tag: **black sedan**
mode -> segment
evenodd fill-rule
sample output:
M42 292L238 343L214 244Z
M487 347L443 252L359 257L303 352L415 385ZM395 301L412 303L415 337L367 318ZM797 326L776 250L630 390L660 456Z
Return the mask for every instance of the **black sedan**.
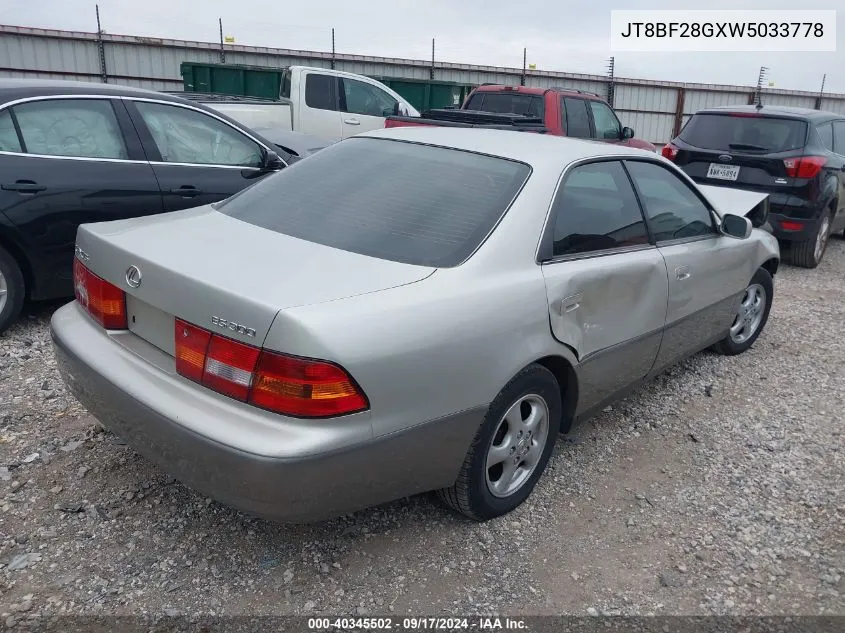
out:
M214 109L167 94L113 85L63 81L0 79L0 333L16 319L25 298L44 301L73 295L72 266L76 230L79 224L154 214L207 204L228 197L268 174L283 168L296 159L262 136Z

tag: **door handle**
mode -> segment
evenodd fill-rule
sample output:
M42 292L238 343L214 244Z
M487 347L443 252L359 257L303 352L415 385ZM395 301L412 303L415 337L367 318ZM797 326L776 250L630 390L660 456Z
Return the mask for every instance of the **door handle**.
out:
M180 186L182 187L174 188L170 189L170 192L187 198L195 197L201 193L201 189L193 186Z
M684 280L690 277L691 274L689 266L676 267L675 272L676 276L676 280Z
M356 119L346 119L345 118L344 123L350 125L360 125L360 121Z
M39 185L35 182L30 180L19 180L14 183L9 183L0 185L0 189L8 191L16 191L22 194L33 194L45 190L46 186Z
M558 303L558 311L561 316L574 311L580 307L582 299L582 293L578 293L560 300Z

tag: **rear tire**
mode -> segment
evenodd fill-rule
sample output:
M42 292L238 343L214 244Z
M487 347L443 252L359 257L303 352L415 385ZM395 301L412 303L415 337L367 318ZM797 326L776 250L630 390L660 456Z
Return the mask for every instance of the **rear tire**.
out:
M771 274L765 268L760 268L756 272L745 291L735 319L726 337L716 344L713 348L718 353L729 356L741 354L749 349L754 343L762 332L768 320L773 298L773 282Z
M22 309L25 292L25 285L22 273L16 261L4 248L0 247L0 333L6 330L18 317Z
M828 244L831 230L831 215L827 213L820 218L818 229L814 237L800 242L793 242L790 253L791 262L795 265L806 268L813 269L817 267L822 260L823 256Z
M512 511L526 500L545 469L552 452L559 431L562 409L560 388L553 374L546 368L533 363L524 369L507 384L493 401L468 451L454 486L437 491L439 498L449 507L476 521L485 521Z

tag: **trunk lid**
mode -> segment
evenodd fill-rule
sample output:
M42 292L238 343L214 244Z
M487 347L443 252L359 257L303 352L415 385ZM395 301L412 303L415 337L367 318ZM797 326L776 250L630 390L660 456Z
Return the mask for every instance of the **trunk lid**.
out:
M84 263L92 272L126 292L130 330L167 353L173 354L175 316L209 330L252 345L261 345L277 313L286 308L330 301L381 290L418 281L430 275L436 269L379 259L320 245L264 229L220 213L207 206L150 217L82 225L77 236L77 246L87 258ZM135 287L129 283L127 272L134 265L140 272L140 283Z
M742 112L744 113L704 113L693 115L674 143L679 150L674 162L696 181L708 185L736 187L773 193L798 194L805 183L789 176L783 160L803 156L807 133L807 123L799 119Z

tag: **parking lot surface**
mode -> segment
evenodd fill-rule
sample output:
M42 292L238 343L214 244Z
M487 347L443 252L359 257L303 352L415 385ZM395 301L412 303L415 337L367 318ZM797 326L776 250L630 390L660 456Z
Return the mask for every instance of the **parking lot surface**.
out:
M549 467L531 498L512 514L485 524L474 524L446 510L430 495L407 499L317 525L284 526L245 516L183 487L105 431L66 392L56 370L47 327L53 306L37 305L0 340L0 614L7 625L37 614L431 614L796 614L845 613L845 413L845 239L833 238L822 265L814 271L783 266L775 279L775 304L764 334L746 355L728 358L705 352L678 366L559 441Z

